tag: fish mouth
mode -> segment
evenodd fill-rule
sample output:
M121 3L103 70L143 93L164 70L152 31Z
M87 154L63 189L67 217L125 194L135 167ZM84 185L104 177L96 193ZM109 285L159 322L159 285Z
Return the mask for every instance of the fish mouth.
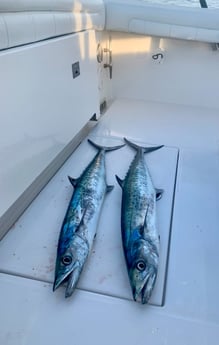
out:
M73 270L68 277L68 280L66 289L65 294L65 298L67 298L71 296L74 291L76 287L77 283L78 282L81 271L79 264L74 266Z
M76 261L70 270L64 274L56 277L53 287L53 291L54 291L63 283L67 281L66 291L65 292L65 296L66 298L71 296L74 291L80 276L81 270L80 265L78 261Z
M156 273L149 273L145 278L142 284L141 284L137 287L133 287L133 297L135 301L139 301L143 304L147 304L149 301L151 297L155 283L157 275Z

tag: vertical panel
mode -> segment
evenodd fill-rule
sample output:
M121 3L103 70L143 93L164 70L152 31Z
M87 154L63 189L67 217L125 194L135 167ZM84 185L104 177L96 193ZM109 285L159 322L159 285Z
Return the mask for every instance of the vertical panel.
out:
M10 207L66 146L88 121L93 114L98 112L98 93L96 67L96 44L94 31L90 31L73 35L8 51L0 53L0 85L1 101L0 134L0 188L1 192L0 211L0 218ZM75 61L80 63L80 75L73 80L72 65Z

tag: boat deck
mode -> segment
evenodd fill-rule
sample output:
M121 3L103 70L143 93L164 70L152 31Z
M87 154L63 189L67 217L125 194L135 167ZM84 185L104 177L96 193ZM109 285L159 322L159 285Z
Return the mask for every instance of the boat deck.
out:
M114 102L88 137L101 144L110 145L121 143L123 136L140 143L157 145L164 144L164 148L145 157L156 187L163 188L165 192L162 199L158 203L158 224L161 241L161 251L159 275L154 292L149 305L141 305L132 301L121 245L120 218L121 189L115 179L115 173L123 178L135 153L130 147L125 147L118 151L107 153L106 158L108 184L115 184L114 190L106 196L93 249L74 295L68 299L64 299L64 287L60 287L54 294L52 290L57 242L61 225L72 191L66 175L78 177L96 152L85 139L24 213L0 243L0 296L3 319L0 328L0 343L6 345L42 344L46 343L54 345L70 341L74 344L83 345L88 343L105 345L114 343L139 344L182 344L217 345L219 333L219 301L216 297L218 288L219 278L218 270L219 216L218 208L219 202L219 119L218 110L126 99L119 99Z

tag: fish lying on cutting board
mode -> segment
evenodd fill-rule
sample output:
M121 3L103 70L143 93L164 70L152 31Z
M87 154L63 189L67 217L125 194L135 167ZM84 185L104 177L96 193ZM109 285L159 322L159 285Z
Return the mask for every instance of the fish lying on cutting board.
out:
M118 149L124 146L105 147L97 145L90 140L88 140L91 145L98 149L98 152L79 178L76 179L69 177L69 179L74 188L74 191L67 210L62 226L58 243L55 276L53 290L56 290L63 282L67 282L65 297L71 296L76 286L83 268L86 260L91 250L97 227L98 220L106 193L112 190L114 186L108 186L106 182L105 156L105 152Z
M121 225L123 246L126 263L134 300L136 301L140 300L142 304L148 303L154 287L158 271L159 249L159 236L156 223L156 202L162 195L163 190L155 189L148 169L144 160L144 153L148 153L159 149L163 146L151 147L142 147L135 144L124 138L125 142L137 151L136 155L131 164L124 180L116 176L118 182L122 189L122 202Z

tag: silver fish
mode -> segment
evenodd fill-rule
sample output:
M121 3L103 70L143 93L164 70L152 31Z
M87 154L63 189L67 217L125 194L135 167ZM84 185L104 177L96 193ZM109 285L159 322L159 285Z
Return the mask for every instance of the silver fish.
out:
M124 146L106 147L100 146L88 140L94 147L98 149L98 152L79 178L76 179L69 177L69 179L74 188L74 191L67 210L62 226L58 243L55 276L53 290L55 290L65 281L67 281L67 285L65 293L65 297L71 296L76 286L85 263L90 251L95 237L98 220L106 193L112 190L114 186L108 186L106 182L105 156L105 152L118 149Z
M148 303L154 287L157 275L159 255L159 237L156 222L156 202L162 195L162 189L155 189L148 169L144 160L144 153L152 152L161 148L163 146L145 148L137 145L124 138L125 142L136 150L137 152L131 164L124 180L116 176L118 182L122 189L122 206L121 221L122 239L125 258L130 282L134 300L136 301L140 300L142 304Z

